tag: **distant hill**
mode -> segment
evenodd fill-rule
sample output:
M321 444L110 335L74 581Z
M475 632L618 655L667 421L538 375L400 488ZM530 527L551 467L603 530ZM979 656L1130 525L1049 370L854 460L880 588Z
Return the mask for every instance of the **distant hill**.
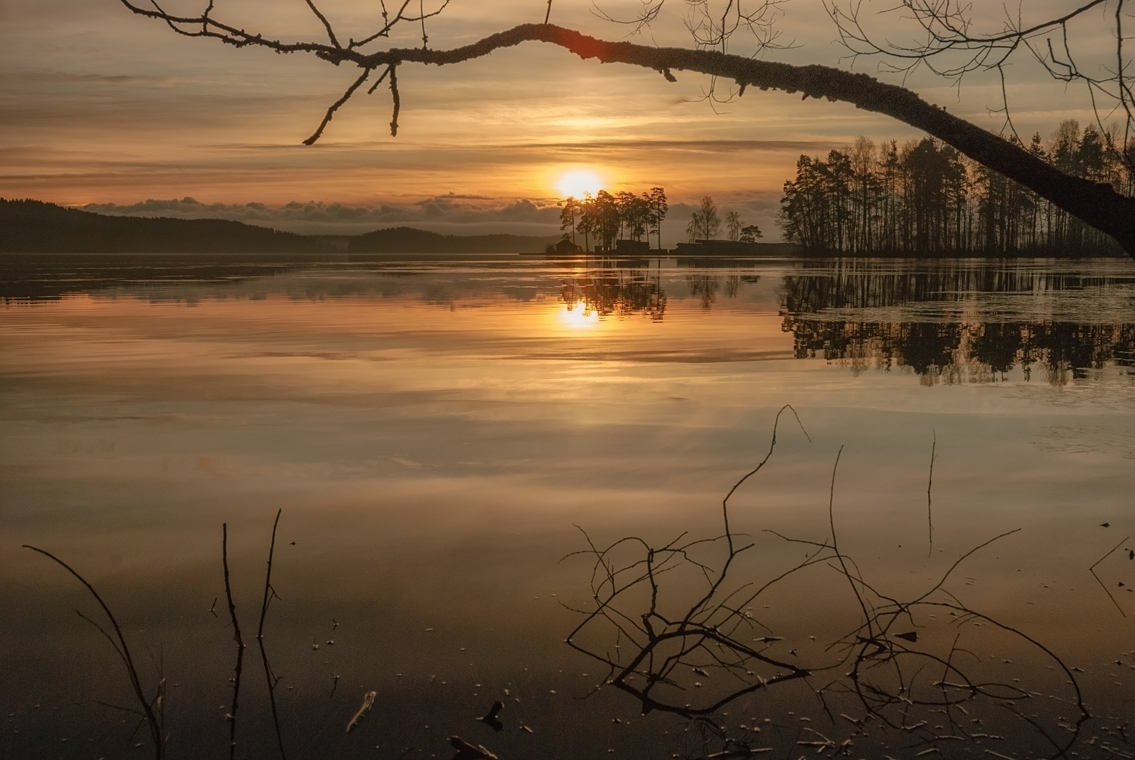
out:
M438 234L406 227L384 229L356 236L311 236L285 232L228 220L120 217L92 213L33 200L7 200L0 198L0 252L41 253L190 253L255 254L344 252L357 253L501 253L542 252L545 246L559 238L506 235L459 236Z
M0 252L49 253L287 253L316 252L323 249L318 241L303 236L226 220L206 219L138 218L105 216L32 200L0 200Z

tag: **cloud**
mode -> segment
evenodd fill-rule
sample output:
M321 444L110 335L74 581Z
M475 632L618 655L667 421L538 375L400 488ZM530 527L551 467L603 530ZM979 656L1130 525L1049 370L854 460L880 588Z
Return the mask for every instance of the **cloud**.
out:
M527 199L503 199L450 193L430 197L404 204L355 205L336 202L294 201L277 206L254 202L240 204L204 203L192 197L177 199L149 199L135 204L96 203L83 206L86 211L110 215L138 217L219 218L302 233L356 234L383 227L406 225L448 234L481 234L493 232L539 235L554 235L559 233L559 207L549 202Z
M559 206L545 199L505 198L447 193L400 204L384 203L372 205L314 201L295 201L275 206L257 202L231 204L202 202L192 197L177 199L151 199L128 205L109 203L88 204L82 207L86 211L118 216L226 219L305 234L359 234L386 227L408 226L440 233L464 235L507 233L522 235L554 236L560 234ZM765 240L780 239L775 221L781 194L774 192L751 192L715 195L721 215L731 210L739 211L745 223L757 223L765 233ZM664 242L668 244L685 239L685 226L697 205L681 202L671 204L663 230Z
M760 151L785 152L806 152L832 149L833 140L762 140L740 139L693 139L685 140L651 139L596 140L590 139L585 142L567 143L531 143L519 146L526 150L538 152L555 151L584 151L595 152L614 151L651 152L666 151L708 153Z

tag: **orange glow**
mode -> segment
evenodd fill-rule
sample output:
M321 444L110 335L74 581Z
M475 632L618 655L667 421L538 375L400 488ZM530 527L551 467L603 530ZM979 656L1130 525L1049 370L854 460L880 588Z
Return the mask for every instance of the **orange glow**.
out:
M565 198L572 197L579 199L589 196L593 196L603 187L603 180L595 171L588 169L574 169L560 176L556 181L556 187L561 197Z
M558 314L561 326L573 329L589 329L599 325L599 316L597 312L587 307L581 301L573 304L566 304Z

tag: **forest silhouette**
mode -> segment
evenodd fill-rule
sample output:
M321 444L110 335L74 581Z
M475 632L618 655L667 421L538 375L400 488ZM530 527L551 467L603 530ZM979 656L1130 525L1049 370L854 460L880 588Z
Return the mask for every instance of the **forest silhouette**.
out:
M929 137L899 145L895 139L878 145L861 135L848 150L831 150L826 159L801 155L797 163L795 179L785 182L779 220L786 239L810 249L845 254L881 253L907 255L1122 255L1116 241L1033 191L968 158L950 146ZM1048 141L1036 132L1027 147L1029 154L1075 177L1111 186L1127 196L1135 194L1135 143L1128 145L1126 157L1113 148L1120 141L1116 127L1103 134L1092 124L1082 130L1074 119L1062 122Z

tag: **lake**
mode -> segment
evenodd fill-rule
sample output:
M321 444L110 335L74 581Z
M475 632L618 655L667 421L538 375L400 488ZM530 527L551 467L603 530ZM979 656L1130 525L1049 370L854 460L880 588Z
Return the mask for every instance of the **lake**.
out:
M1135 756L1135 593L1135 266L1129 260L546 260L540 256L289 258L4 255L0 260L0 669L0 756L49 758L154 757L153 745L105 616L79 580L25 543L55 554L90 582L119 621L140 681L173 757L227 757L235 724L236 757L454 757L453 736L506 758L829 756ZM231 718L237 649L226 597L224 558L245 646L235 723ZM372 690L375 705L350 734L345 729ZM277 515L269 591L264 580Z

